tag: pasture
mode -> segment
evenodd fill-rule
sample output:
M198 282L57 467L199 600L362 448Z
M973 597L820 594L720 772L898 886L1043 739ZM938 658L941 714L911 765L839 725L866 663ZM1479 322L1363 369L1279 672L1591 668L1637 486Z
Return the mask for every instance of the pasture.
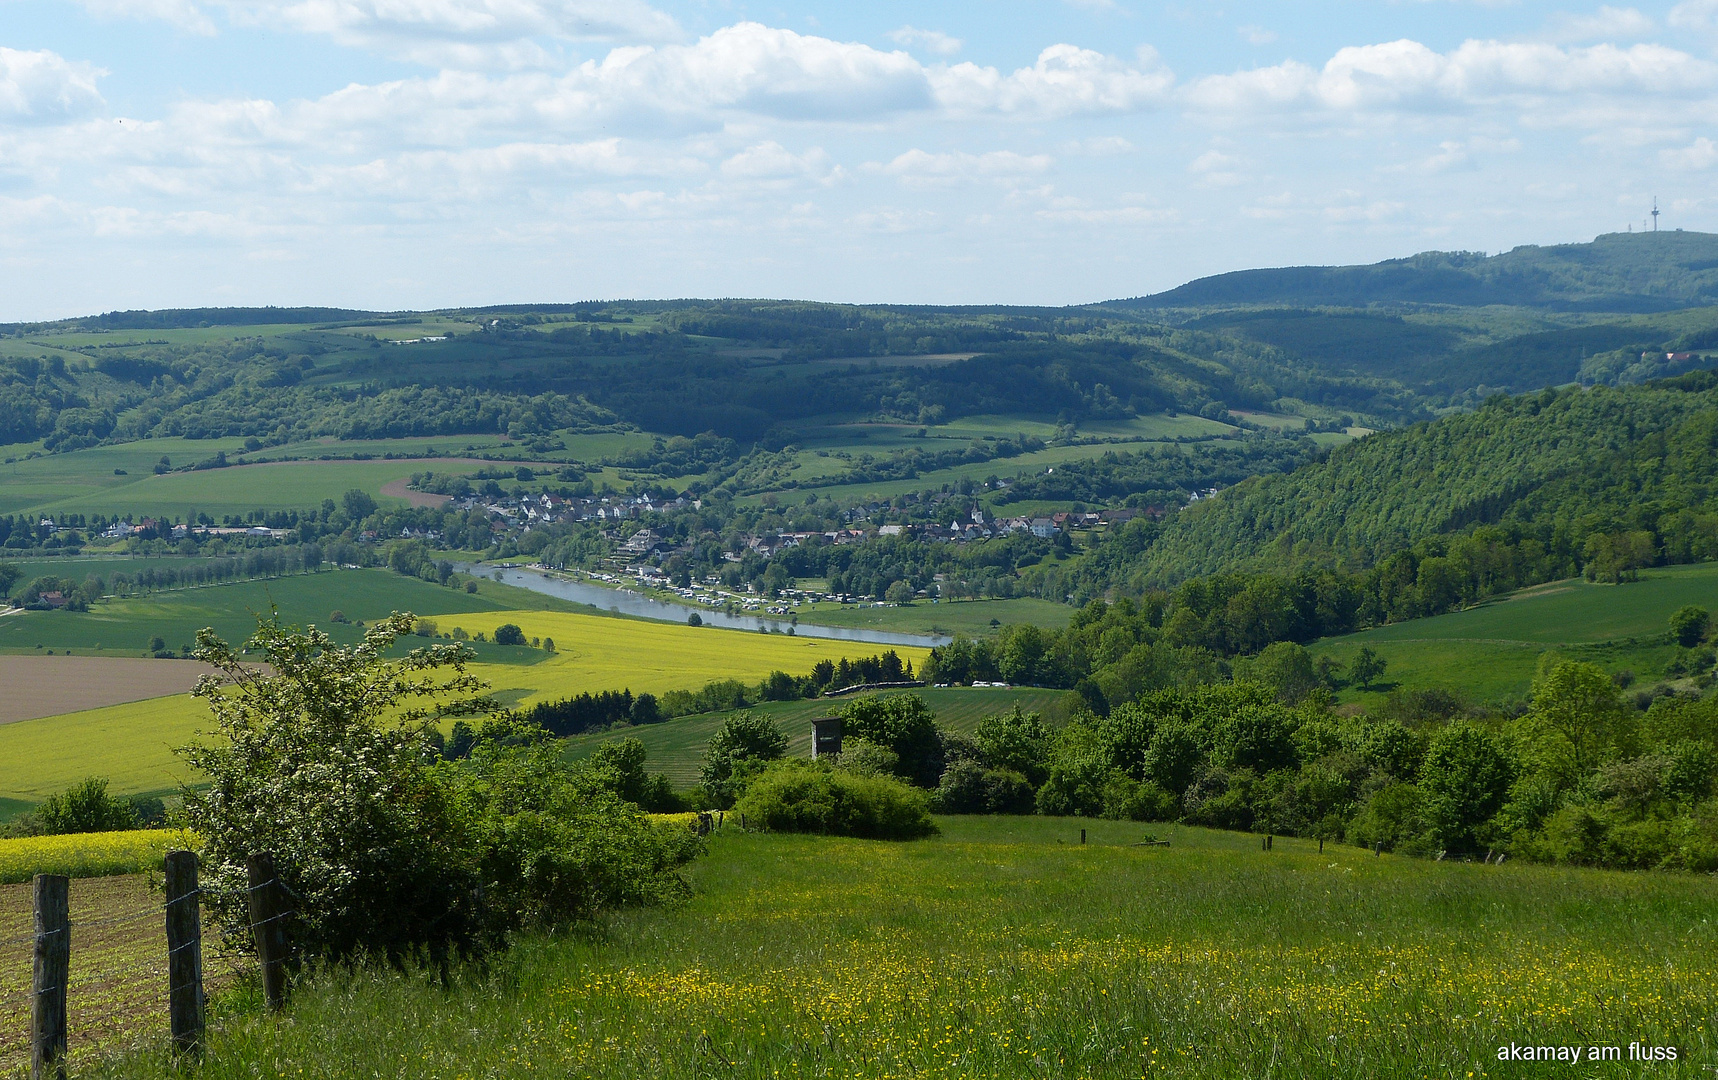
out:
M711 737L731 713L721 712L683 717L643 726L627 727L565 739L565 756L572 761L586 758L601 745L628 738L638 738L647 750L650 771L665 774L678 790L697 784L704 750ZM1007 712L1016 705L1026 711L1036 711L1057 719L1072 695L1064 691L1016 688L928 688L911 692L923 698L936 715L938 723L953 731L970 734L983 718ZM789 739L789 756L809 757L811 748L810 719L834 714L854 697L789 702L765 702L746 710L773 719Z
M144 476L129 484L111 485L41 501L23 508L32 513L147 514L182 519L201 512L219 519L227 515L243 515L254 510L317 508L325 500L338 501L346 490L363 489L383 505L404 506L408 500L382 493L388 484L435 466L445 472L470 472L483 463L444 459L398 459L391 461L290 461Z
M695 896L684 907L624 911L583 932L524 939L486 974L468 970L447 990L432 978L378 969L328 972L298 989L286 1024L247 1005L229 1013L210 1041L204 1075L626 1077L1212 1078L1699 1077L1717 1061L1718 931L1709 917L1718 889L1710 878L1416 861L1286 839L1264 853L1253 835L1076 819L941 818L942 836L910 844L718 830L706 855L687 868ZM1498 1062L1497 1049L1512 1044L1626 1048L1633 1042L1678 1049L1675 1063L1585 1062L1579 1067ZM163 1051L148 1045L126 1059L86 1062L85 1077L158 1077L173 1073ZM1170 847L1131 846L1154 833Z
M319 438L266 447L247 455L240 438L197 439L157 438L28 458L37 443L0 447L0 492L0 513L163 515L180 518L196 512L219 517L259 510L307 509L358 487L386 506L404 506L406 499L383 492L383 488L423 470L466 475L481 468L525 464L554 467L566 462L583 462L593 483L626 487L618 469L594 467L599 460L650 447L655 436L640 432L564 432L552 433L548 442L563 447L540 453L498 434L351 440ZM165 456L175 469L212 459L220 451L232 460L264 458L260 463L156 475L153 468Z
M503 609L534 595L489 581L479 581L479 593L473 594L376 569L326 571L105 599L87 612L29 611L0 618L0 652L21 652L41 649L141 653L152 636L161 636L172 651L193 642L197 630L210 626L227 641L241 641L254 631L258 615L266 616L273 605L287 623L315 624L343 643L357 642L363 633L355 624L372 621L397 611L436 615ZM337 625L328 618L338 608L349 622ZM544 606L573 606L544 597Z
M1596 663L1613 672L1629 670L1642 680L1657 675L1674 651L1668 640L1668 619L1673 610L1690 603L1718 611L1718 563L1646 569L1638 582L1607 586L1573 579L1539 586L1467 610L1394 624L1316 642L1310 650L1348 664L1361 647L1370 647L1390 664L1371 694L1352 687L1340 694L1343 701L1374 702L1391 687L1456 689L1469 700L1480 702L1525 699L1542 653L1554 649L1567 651L1571 657Z

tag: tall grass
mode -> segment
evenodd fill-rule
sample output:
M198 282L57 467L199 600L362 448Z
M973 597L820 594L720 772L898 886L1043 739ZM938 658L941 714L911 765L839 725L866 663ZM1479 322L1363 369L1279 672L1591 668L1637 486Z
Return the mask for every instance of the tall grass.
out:
M1125 847L1145 836L1140 826L1091 820L943 818L943 838L908 844L721 831L693 873L698 895L686 908L629 912L579 935L525 941L497 968L443 990L433 978L374 971L329 975L301 987L286 1024L230 1004L200 1072L211 1079L262 1075L496 1077L1296 1077L1639 1076L1638 1064L1500 1064L1499 1045L1676 1045L1680 1060L1652 1068L1652 1077L1696 1077L1717 1060L1710 1030L1718 1004L1718 884L1703 878L1410 861L1280 839L1267 854L1253 837L1176 828L1171 847ZM148 1052L86 1071L86 1075L153 1077L168 1070L165 1055Z

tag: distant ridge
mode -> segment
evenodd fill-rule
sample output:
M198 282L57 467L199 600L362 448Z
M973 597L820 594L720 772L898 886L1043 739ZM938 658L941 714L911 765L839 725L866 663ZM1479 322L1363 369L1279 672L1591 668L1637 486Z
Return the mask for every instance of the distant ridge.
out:
M1355 308L1380 305L1516 306L1565 311L1647 313L1718 304L1718 234L1675 232L1604 234L1589 243L1545 247L1525 246L1491 257L1477 252L1430 252L1364 266L1303 267L1245 270L1203 278L1159 294L1114 302L1106 306L1140 309L1201 308L1257 305Z

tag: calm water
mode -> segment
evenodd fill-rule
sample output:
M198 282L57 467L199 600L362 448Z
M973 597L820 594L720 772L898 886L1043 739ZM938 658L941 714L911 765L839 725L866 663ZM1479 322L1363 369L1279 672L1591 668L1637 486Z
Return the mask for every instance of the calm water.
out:
M763 629L784 633L792 624L784 617L751 613L733 616L717 610L651 598L634 592L593 585L527 570L488 567L464 563L455 565L461 572L492 578L498 574L503 583L603 609L656 620L685 623L689 615L696 612L706 625L755 631ZM793 630L801 636L891 645L930 647L948 643L951 639L945 636L896 633L872 630L814 625L801 621Z

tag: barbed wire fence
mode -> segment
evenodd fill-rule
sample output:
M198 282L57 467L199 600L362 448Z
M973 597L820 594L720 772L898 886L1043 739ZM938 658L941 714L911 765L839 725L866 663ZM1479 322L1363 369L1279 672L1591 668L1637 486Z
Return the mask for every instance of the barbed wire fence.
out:
M266 855L250 867L248 900L258 953L224 949L220 933L208 930L202 917L204 893L196 884L195 855L173 851L165 861L167 888L158 893L144 875L73 880L43 875L29 884L0 886L0 1077L15 1076L27 1068L36 1080L64 1077L67 1058L153 1045L168 1035L179 1050L195 1052L202 1043L207 995L262 973L269 1006L279 1008L285 999L286 925L294 913Z

